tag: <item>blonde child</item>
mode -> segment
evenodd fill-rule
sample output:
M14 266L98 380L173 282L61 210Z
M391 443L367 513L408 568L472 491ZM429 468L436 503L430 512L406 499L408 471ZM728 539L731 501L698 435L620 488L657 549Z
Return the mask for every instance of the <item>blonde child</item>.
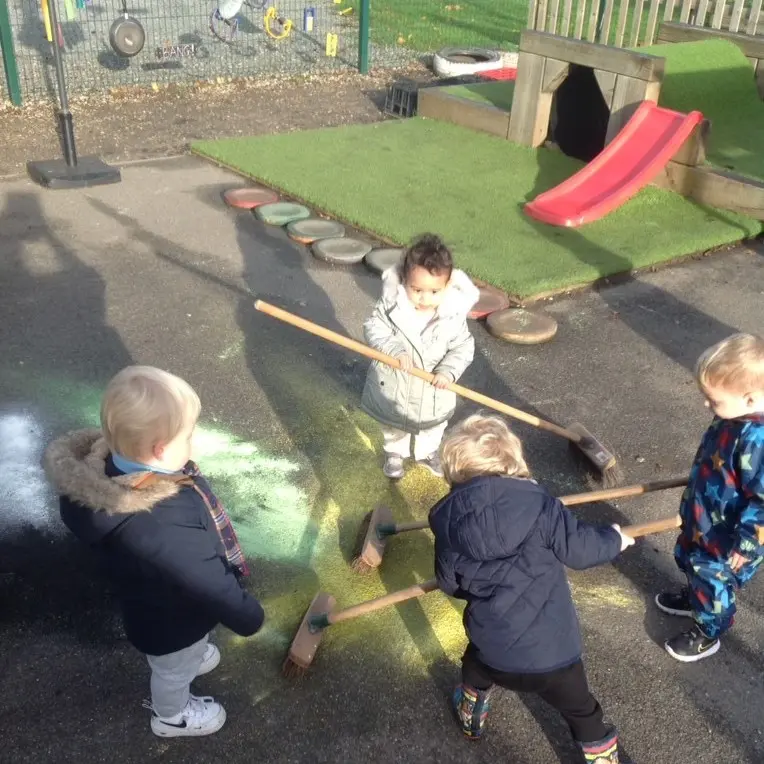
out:
M696 380L707 405L715 415L700 444L680 506L682 523L674 554L677 564L687 577L687 585L678 592L663 592L656 596L656 606L666 613L693 618L695 625L664 643L666 650L680 662L694 662L710 656L719 650L721 636L732 626L736 609L736 591L752 578L764 558L764 339L748 334L736 334L704 351L697 364Z
M500 418L474 415L457 425L445 438L441 451L445 477L452 487L448 495L432 508L428 519L435 536L435 571L439 586L446 594L466 600L464 622L469 642L462 660L462 681L453 694L453 708L464 735L473 740L482 734L494 684L514 691L536 693L563 715L586 762L618 764L618 743L615 729L604 722L602 709L589 690L581 655L581 634L564 568L583 569L610 561L635 541L621 533L618 526L595 526L580 521L542 487L530 478L520 442Z
M431 233L417 239L407 250L400 265L389 269L383 275L382 296L364 327L365 341L375 349L397 358L403 371L375 361L370 367L362 397L362 408L382 424L385 456L384 475L396 480L404 475L404 462L411 454L413 437L414 458L437 475L442 475L438 449L456 402L455 394L444 388L459 379L474 358L474 342L467 325L467 315L479 296L478 290L462 271L454 269L452 254L440 238ZM436 374L432 385L405 372L413 366Z
M153 367L131 366L113 377L102 398L101 429L72 432L53 442L46 451L46 471L60 494L60 513L69 530L95 550L120 602L127 638L147 658L151 671L151 730L160 737L209 735L221 729L227 717L224 708L211 697L196 697L189 692L193 679L214 669L220 661L220 651L208 641L208 634L219 622L244 637L259 631L264 618L261 606L238 582L248 571L234 531L225 512L191 458L191 441L200 411L200 400L184 380Z

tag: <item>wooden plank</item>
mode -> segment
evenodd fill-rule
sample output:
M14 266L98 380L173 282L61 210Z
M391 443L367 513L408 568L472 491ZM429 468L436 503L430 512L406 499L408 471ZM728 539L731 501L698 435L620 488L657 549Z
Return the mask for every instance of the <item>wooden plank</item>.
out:
M755 72L755 76L757 88L760 97L764 100L764 60L759 60L756 67Z
M645 92L647 84L645 81L622 75L618 75L615 82L609 122L606 137L606 146L620 132L634 113L639 105L645 98Z
M561 27L559 33L561 36L568 37L570 33L570 29L572 13L572 0L564 0L564 7Z
M598 42L607 46L610 36L610 30L612 22L615 2L612 0L606 0L602 21L602 24Z
M666 0L666 3L664 15L664 21L672 21L673 19L674 12L676 0Z
M732 10L728 29L732 32L738 32L740 29L742 15L744 8L744 0L735 0Z
M649 9L646 33L644 44L647 45L652 45L655 39L657 24L660 2L660 0L651 0Z
M713 29L721 29L722 23L726 9L727 0L715 0L715 7L711 25Z
M630 47L634 47L638 46L645 0L637 0L633 10L633 18Z
M687 23L689 19L692 4L692 0L683 0L680 13L680 23Z
M708 12L709 0L700 0L696 14L694 24L699 27L704 27L706 22L706 17Z
M556 36L526 29L521 36L520 51L592 68L612 72L634 78L649 81L662 81L665 62L663 58L642 53Z
M709 120L704 119L693 131L692 133L672 159L675 163L692 166L704 165L706 158L706 150L707 142L710 131L710 124Z
M538 7L538 0L530 0L528 17L527 28L532 29L536 29L536 23Z
M583 30L586 11L586 0L578 0L576 15L576 21L574 33L574 37L580 40L583 36ZM598 0L592 0L592 2L596 2Z
M608 109L611 109L612 105L615 83L617 75L613 73L600 70L593 70L596 79Z
M510 120L510 113L504 110L489 104L484 104L468 99L444 93L442 87L421 88L418 94L417 115L457 124L468 128L487 133L506 139Z
M541 145L547 136L553 94L542 94L542 87L545 64L545 57L520 49L518 63L518 75L515 86L508 134L509 140L519 144L534 147ZM544 34L542 33L525 31L520 42L530 34Z
M549 93L554 93L566 78L569 72L570 66L569 62L560 61L555 59L547 58L546 61L542 81L542 92Z
M653 181L653 185L671 190L707 206L730 210L760 220L764 220L764 183L737 174L730 171L704 166L690 166L671 161Z
M658 36L658 42L674 43L679 42L690 42L711 39L724 39L736 44L747 57L757 59L764 59L764 36L755 37L743 34L674 23L663 23Z
M547 27L547 10L548 0L538 0L537 24L536 27L539 31L545 31Z
M559 24L559 20L560 0L551 0L548 17L547 30L548 31L555 34L559 34L558 28Z
M597 24L599 12L599 4L600 0L591 0L591 7L589 17L587 36L587 40L590 42L594 42L596 38Z
M619 11L618 23L615 44L618 48L623 47L629 6L629 0L621 0Z
M762 0L753 0L748 19L746 30L746 34L751 35L756 35L762 8Z

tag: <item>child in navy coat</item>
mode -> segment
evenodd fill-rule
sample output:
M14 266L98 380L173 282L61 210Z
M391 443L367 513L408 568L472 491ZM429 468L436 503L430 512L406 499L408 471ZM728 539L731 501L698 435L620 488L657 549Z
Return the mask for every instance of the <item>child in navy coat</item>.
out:
M635 541L621 533L618 526L596 526L581 522L543 488L530 478L520 443L500 418L474 415L461 422L444 440L440 457L452 491L430 511L429 522L435 536L436 574L439 586L446 594L466 600L464 622L469 642L462 663L462 682L454 691L453 706L466 737L479 738L488 713L490 693L494 683L515 691L536 693L563 715L587 763L618 764L618 750L616 729L604 723L602 709L589 690L581 656L581 634L564 568L583 569L610 561Z

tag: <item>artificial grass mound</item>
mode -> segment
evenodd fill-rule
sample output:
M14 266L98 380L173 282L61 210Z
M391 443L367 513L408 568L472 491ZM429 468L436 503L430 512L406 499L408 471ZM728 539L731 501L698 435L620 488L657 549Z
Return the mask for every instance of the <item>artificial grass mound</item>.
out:
M701 111L711 124L707 155L708 161L712 164L764 180L764 103L758 94L751 65L738 47L727 40L707 40L698 42L665 44L638 49L639 51L666 58L665 75L659 100L661 105L685 113L694 110Z
M466 85L447 86L442 88L443 93L501 109L507 111L511 111L515 83L511 81L500 81L498 82L478 83Z
M573 174L581 164L561 154L543 149L535 150L445 122L412 119L257 137L225 139L195 143L192 150L300 199L332 216L401 244L427 229L440 233L454 248L458 265L474 275L522 297L589 283L600 277L658 263L746 238L762 232L761 224L733 213L702 208L670 192L649 187L604 219L580 229L560 229L535 222L522 212L524 203Z

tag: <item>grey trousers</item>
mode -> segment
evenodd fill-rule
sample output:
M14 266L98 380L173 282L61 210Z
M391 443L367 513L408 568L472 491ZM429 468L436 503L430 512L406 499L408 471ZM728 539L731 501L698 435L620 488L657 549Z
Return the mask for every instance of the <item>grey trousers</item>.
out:
M201 640L179 651L161 656L145 655L152 672L150 681L152 706L153 710L159 717L166 718L174 716L184 709L189 699L191 682L196 676L201 665L208 641L208 634Z

